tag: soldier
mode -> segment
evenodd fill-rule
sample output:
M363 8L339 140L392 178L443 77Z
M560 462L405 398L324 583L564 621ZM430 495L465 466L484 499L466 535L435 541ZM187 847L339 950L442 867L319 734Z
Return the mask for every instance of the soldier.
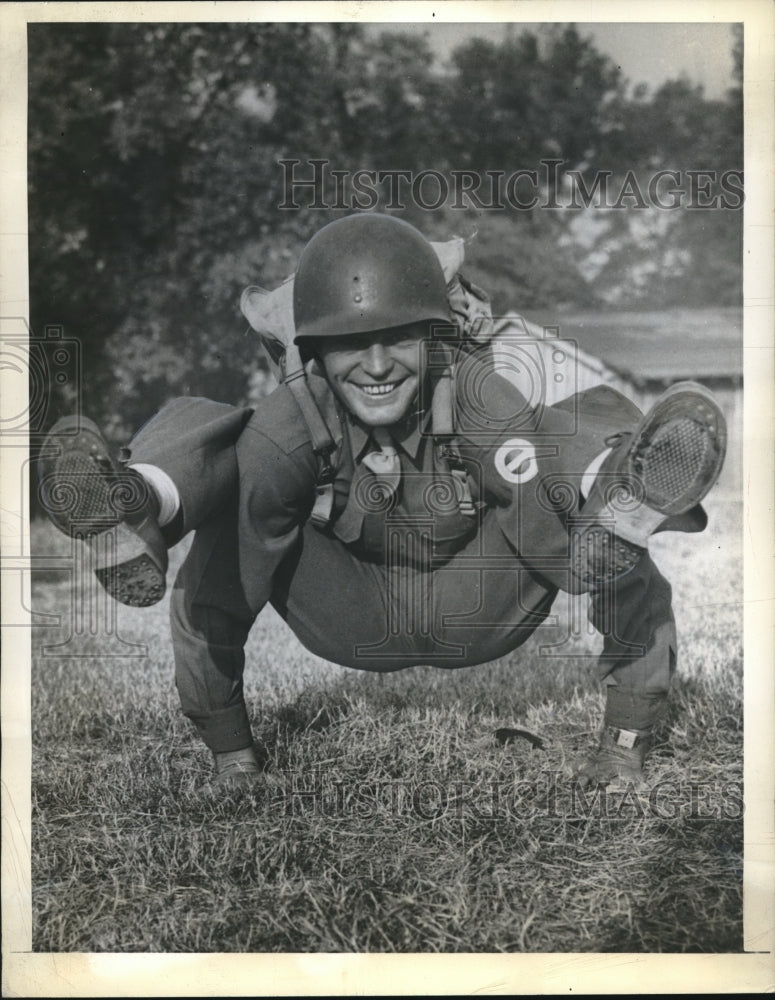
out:
M115 464L96 426L85 420L56 424L41 460L42 499L54 523L69 534L82 534L102 553L107 529L116 540L96 574L115 599L134 605L152 604L164 595L167 549L193 529L196 534L171 594L171 623L177 685L184 711L214 755L216 784L251 783L262 773L243 697L244 644L256 616L269 601L309 650L335 663L384 672L422 664L451 668L488 662L518 648L545 618L559 590L590 593L590 619L605 638L597 672L606 687L606 708L598 749L577 766L581 784L642 779L643 762L662 714L677 657L670 587L647 554L648 536L659 530L701 530L707 521L699 503L719 476L725 448L724 418L709 392L693 382L671 387L645 415L611 387L599 386L551 406L531 404L499 371L491 345L462 335L453 322L444 274L434 249L414 227L393 217L367 213L338 219L315 234L301 255L293 286L294 343L303 363L251 411L201 399L177 399L145 425ZM254 328L262 330L261 293L251 288L243 296L242 309ZM76 495L68 506L60 494L69 483Z

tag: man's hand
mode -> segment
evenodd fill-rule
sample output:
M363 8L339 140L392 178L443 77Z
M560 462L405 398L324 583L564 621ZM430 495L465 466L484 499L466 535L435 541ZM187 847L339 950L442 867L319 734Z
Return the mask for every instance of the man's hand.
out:
M631 785L637 789L644 786L643 765L647 753L651 745L651 732L619 730L608 727L602 733L600 743L596 751L579 758L574 762L573 773L582 789L604 784L609 789Z

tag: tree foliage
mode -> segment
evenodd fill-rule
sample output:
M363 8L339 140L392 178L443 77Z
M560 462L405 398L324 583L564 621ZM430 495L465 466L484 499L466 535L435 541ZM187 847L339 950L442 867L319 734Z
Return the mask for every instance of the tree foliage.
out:
M535 34L508 35L498 44L475 38L459 47L453 55L454 73L447 94L448 120L456 141L453 147L462 165L478 169L512 169L537 163L541 158L561 156L571 168L599 156L623 95L624 82L619 69L572 26L556 26L542 46Z

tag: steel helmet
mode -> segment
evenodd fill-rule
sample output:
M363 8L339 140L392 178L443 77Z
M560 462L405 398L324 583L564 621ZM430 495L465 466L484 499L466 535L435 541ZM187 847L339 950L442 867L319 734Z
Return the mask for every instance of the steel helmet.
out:
M440 262L432 246L415 227L395 217L374 213L363 213L334 220L313 236L302 253L295 276L293 302L296 344L307 338L350 335L397 327L421 321L451 322L445 279Z

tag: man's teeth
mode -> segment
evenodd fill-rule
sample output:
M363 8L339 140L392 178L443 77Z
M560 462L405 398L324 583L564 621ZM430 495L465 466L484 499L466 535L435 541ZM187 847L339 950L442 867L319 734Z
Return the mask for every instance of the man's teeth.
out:
M366 394L374 396L390 394L399 383L398 382L375 385L368 384L359 386Z

